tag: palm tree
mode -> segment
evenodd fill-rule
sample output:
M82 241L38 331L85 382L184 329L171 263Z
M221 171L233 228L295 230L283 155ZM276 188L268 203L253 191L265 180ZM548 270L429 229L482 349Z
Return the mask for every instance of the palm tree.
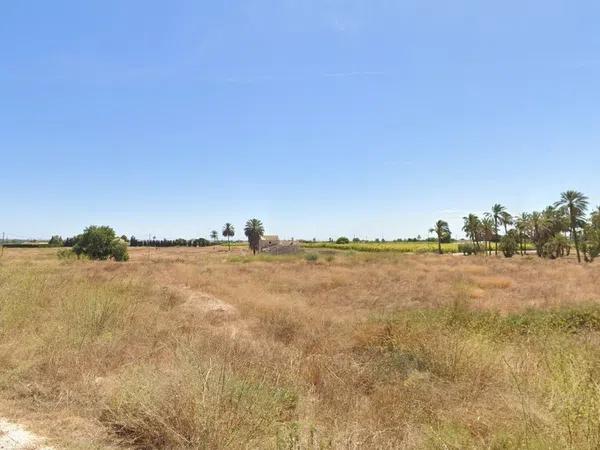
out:
M498 236L496 227L495 222L490 214L486 214L486 216L481 221L481 231L484 241L484 247L491 256L491 244L492 240L496 240L496 249L497 247L497 236Z
M497 257L498 251L498 227L502 220L502 215L506 212L506 208L500 204L493 204L491 216L493 219L494 225L495 239L495 254Z
M234 226L230 223L226 223L223 228L222 233L223 237L227 237L228 246L229 252L230 250L230 237L233 237L235 234L235 230Z
M436 233L438 242L438 250L439 254L442 254L441 242L450 238L451 234L448 223L442 220L438 220L433 228L428 231Z
M218 232L216 230L212 230L210 234L210 238L211 237L213 241L217 241L218 239Z
M597 206L596 208L591 214L590 220L593 227L596 228L600 229L600 206Z
M584 218L588 205L588 198L580 192L572 190L569 190L561 193L561 199L555 203L555 207L561 207L567 210L570 222L570 226L572 237L574 241L577 255L578 262L581 262L579 246L579 241L576 229L577 227Z
M469 215L463 218L464 224L462 229L465 233L471 240L477 251L480 249L479 240L481 229L481 222L477 215L473 214L469 214Z
M530 215L527 213L522 213L521 215L516 217L515 222L515 226L518 233L520 252L521 256L524 256L525 244L527 237L527 231L529 227L530 219Z
M505 235L509 233L507 228L509 225L513 225L513 217L509 212L505 211L503 211L500 215L500 223L504 226L505 234Z
M259 247L260 239L264 234L264 227L261 221L255 218L254 218L247 221L245 225L244 232L248 239L250 249L252 249L254 255L258 251Z

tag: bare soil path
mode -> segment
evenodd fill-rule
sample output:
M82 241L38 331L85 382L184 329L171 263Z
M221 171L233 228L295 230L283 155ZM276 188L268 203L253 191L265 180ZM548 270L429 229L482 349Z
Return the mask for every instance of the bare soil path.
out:
M28 431L21 425L10 422L0 418L0 450L54 450L50 447L43 445L44 439Z

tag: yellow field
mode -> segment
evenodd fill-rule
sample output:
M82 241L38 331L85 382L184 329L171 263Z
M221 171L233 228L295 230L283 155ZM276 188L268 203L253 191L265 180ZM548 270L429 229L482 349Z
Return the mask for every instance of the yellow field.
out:
M206 248L132 249L129 263L57 260L56 249L6 249L0 264L0 416L25 424L55 445L70 448L523 448L598 448L600 444L600 265L578 265L570 258L552 261L529 257L500 258L402 254L393 252L319 252L310 261L303 255L252 257L247 249Z
M325 248L341 250L348 250L372 252L385 252L390 251L394 252L417 253L433 253L438 251L438 247L437 243L431 242L387 242L383 243L363 242L344 244L340 244L325 242L317 242L315 243L303 243L302 246L306 248ZM441 250L445 253L454 253L458 252L458 243L444 243Z

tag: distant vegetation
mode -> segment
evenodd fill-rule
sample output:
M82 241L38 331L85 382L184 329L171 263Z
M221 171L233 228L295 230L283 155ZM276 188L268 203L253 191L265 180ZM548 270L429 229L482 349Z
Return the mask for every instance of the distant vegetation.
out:
M127 243L117 237L114 230L107 226L90 226L85 229L83 233L75 238L75 242L71 251L79 257L84 256L93 260L102 260L113 259L116 261L127 261L129 257L127 249Z
M558 201L542 210L518 215L511 215L505 206L497 203L481 217L473 213L464 216L462 229L469 242L458 242L452 239L452 233L447 221L439 219L429 231L436 237L399 239L392 241L377 238L373 241L364 241L355 236L351 241L348 237L329 238L329 242L300 241L304 247L377 252L423 252L452 253L498 255L499 251L507 258L518 254L523 255L529 250L534 250L539 257L554 259L570 255L573 248L578 261L591 262L600 255L600 206L596 207L588 217L589 199L581 192L569 190L562 193ZM214 230L210 232L211 241L204 238L188 239L166 239L158 240L154 237L142 240L134 237L121 236L120 241L132 247L202 247L220 244L218 231ZM254 217L246 222L244 231L249 247L255 255L259 248L259 242L265 231L263 223ZM15 242L4 246L19 247L75 247L81 236L65 238L55 235L47 243L27 242ZM222 229L221 235L227 238L227 246L231 249L231 239L235 234L235 227L227 222Z
M590 262L600 255L600 206L596 207L588 217L588 198L578 191L566 191L561 194L560 200L540 212L524 213L517 216L512 216L502 204L494 204L489 212L484 213L482 218L472 213L464 217L462 230L470 242L453 242L448 222L439 219L430 230L437 237L424 240L419 238L386 242L385 240L365 241L355 238L351 242L345 237L340 237L334 242L332 238L327 242L303 242L303 247L378 252L392 251L401 252L415 252L462 253L466 255L481 254L488 255L502 253L506 258L519 254L524 255L527 250L534 250L539 257L554 259L569 255L574 247L578 261L584 260Z
M566 191L561 194L560 200L540 212L524 213L515 217L508 213L504 206L497 204L481 220L476 214L470 214L464 218L463 230L471 241L471 247L462 247L470 253L492 254L492 242L497 255L498 243L505 256L509 257L519 252L523 255L529 243L533 245L539 257L554 259L569 255L573 245L580 263L582 254L585 262L592 262L600 253L600 207L596 208L587 219L586 217L589 203L586 196L576 191ZM504 230L504 236L499 233L500 225Z
M306 248L320 248L342 250L349 250L363 252L389 252L412 253L436 253L439 251L438 244L432 241L421 241L417 242L411 241L380 242L351 242L347 244L339 244L335 242L303 242L301 245ZM443 253L455 253L459 252L459 243L443 243L440 245Z
M185 239L181 238L171 240L169 239L165 239L159 240L155 239L143 240L139 240L132 236L129 245L132 247L204 247L212 245L211 242L204 238L189 239Z

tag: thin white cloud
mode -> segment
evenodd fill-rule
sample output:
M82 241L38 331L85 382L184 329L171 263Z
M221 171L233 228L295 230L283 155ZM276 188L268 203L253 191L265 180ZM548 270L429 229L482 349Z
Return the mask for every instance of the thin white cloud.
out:
M322 76L327 77L347 77L368 76L381 76L385 75L385 72L371 71L353 71L351 72L344 72L326 73Z

